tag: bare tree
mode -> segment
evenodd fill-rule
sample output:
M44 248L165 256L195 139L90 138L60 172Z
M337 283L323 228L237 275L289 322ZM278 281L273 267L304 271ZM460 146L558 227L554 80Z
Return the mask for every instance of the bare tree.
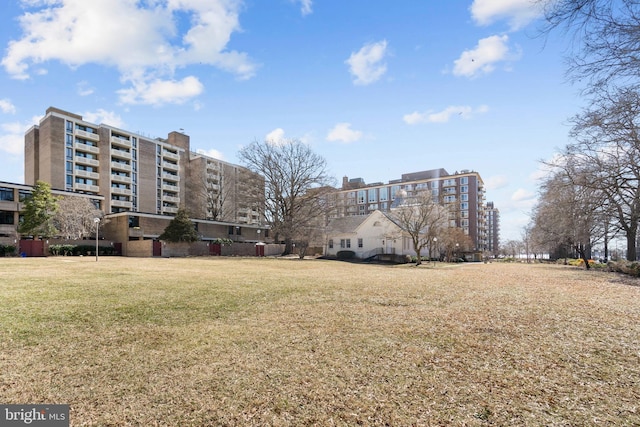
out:
M421 253L424 248L433 246L434 238L438 237L447 226L448 210L434 200L430 191L424 191L410 197L403 196L397 207L391 209L389 216L398 226L404 233L408 234L412 242L417 258L416 265L421 265Z
M309 146L296 139L277 142L267 141L262 142L256 141L240 150L239 157L247 168L265 178L265 217L272 227L275 241L285 241L285 254L291 254L296 233L313 219L323 220L326 214L323 210L315 211L312 207L321 205L320 200L326 199L329 192L334 190L331 186L335 181L328 173L326 160L312 151Z
M543 29L544 34L557 30L573 36L573 48L568 56L568 73L575 81L586 80L590 84L588 92L596 91L615 82L619 85L638 85L640 73L640 3L636 0L536 0L544 5L546 24Z
M589 189L591 196L602 193L605 197L604 203L616 220L612 231L616 233L616 227L624 233L627 243L627 259L634 261L637 257L636 241L640 215L640 95L634 89L614 89L612 93L604 92L584 112L572 118L573 126L571 136L575 141L566 148L564 155L566 160L564 168L575 184L581 185Z
M531 233L535 242L546 243L549 248L567 247L574 251L584 262L585 268L589 268L589 261L592 245L603 237L603 225L606 215L604 208L604 194L594 190L584 184L591 181L591 175L587 173L581 174L571 169L570 165L565 165L563 169L556 171L549 176L543 184L539 202L534 211Z
M451 227L444 230L441 235L441 240L439 237L439 242L442 242L442 248L444 249L447 261L452 261L458 258L461 258L461 255L469 251L474 247L473 242L469 235L465 234L463 229L456 227Z
M78 240L91 235L95 227L94 219L103 217L102 212L94 206L94 205L89 199L82 197L70 197L60 197L58 203L58 209L53 219L55 225L60 236L67 239Z

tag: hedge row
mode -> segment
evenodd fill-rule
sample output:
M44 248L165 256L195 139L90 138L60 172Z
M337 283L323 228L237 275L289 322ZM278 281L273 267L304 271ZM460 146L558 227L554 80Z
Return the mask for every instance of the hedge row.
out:
M59 244L55 245L49 245L49 253L54 256L86 256L95 255L95 249L96 249L94 245L84 245ZM108 246L110 247L99 247L99 255L115 255L115 248Z
M640 277L640 262L634 261L630 261L623 260L619 261L610 261L606 264L609 271L621 273L636 277Z

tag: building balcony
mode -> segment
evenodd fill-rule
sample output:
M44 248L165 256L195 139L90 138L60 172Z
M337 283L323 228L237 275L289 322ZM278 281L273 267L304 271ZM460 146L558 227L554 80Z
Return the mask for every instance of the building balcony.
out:
M162 212L165 213L167 213L174 214L178 212L178 208L177 207L173 207L163 206L162 208Z
M163 195L162 197L162 201L164 201L172 203L179 203L180 201L179 197L171 196L167 196Z
M74 183L73 188L76 191L90 192L95 193L99 192L99 187L94 185L83 184L79 183Z
M168 170L175 171L179 171L179 165L172 163L167 162L163 162L162 165L163 168Z
M113 200L111 200L111 207L117 207L131 209L133 205L131 201Z
M175 154L171 152L163 150L162 153L162 157L167 159L176 160L176 161L179 160L179 154Z
M132 193L132 191L130 189L117 187L111 187L111 192L112 194L127 195L131 195Z
M82 143L77 142L74 144L76 149L81 151L96 154L100 153L99 152L99 147L89 145Z
M76 135L93 141L99 141L99 135L95 133L87 132L76 128L75 133Z
M137 227L132 227L134 228L129 228L129 234L128 232L129 237L135 237L140 238L144 236L144 232L141 228Z
M77 164L89 165L94 166L99 166L99 162L97 159L93 159L76 155L75 157L74 155L74 159Z
M164 173L164 171L161 176L162 176L162 178L168 181L175 182L179 182L180 180L180 179L179 175L176 174L176 175L168 173Z
M110 164L112 169L116 170L131 171L132 169L130 164L126 163L116 162L112 161Z
M83 170L77 169L74 172L75 175L79 177L89 178L94 179L99 179L99 174L95 172L91 172Z
M113 157L125 159L131 159L131 153L132 152L118 149L113 149L113 147L110 151L111 156Z
M131 183L132 181L130 177L128 176L113 174L111 174L111 181L115 182L126 183Z
M162 185L162 189L164 190L177 192L179 191L179 187L174 185L166 184L168 183L163 183Z
M118 146L124 147L131 148L132 146L131 142L127 139L112 136L110 139L111 144Z

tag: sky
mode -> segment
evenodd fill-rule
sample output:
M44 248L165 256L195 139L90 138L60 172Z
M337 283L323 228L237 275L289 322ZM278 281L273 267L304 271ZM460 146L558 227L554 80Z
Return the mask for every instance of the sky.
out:
M564 56L570 46L559 34L540 37L540 11L528 0L191 0L3 0L0 9L0 181L24 183L24 133L41 119L50 105L82 116L89 122L106 124L151 137L166 137L170 131L181 131L191 136L191 149L239 165L238 150L256 140L300 139L326 159L329 171L339 186L344 175L371 183L399 179L404 173L443 168L450 173L467 169L479 172L485 183L487 197L501 212L501 240L521 239L538 195L541 164L568 143L569 118L579 113L583 102L578 89L566 81Z

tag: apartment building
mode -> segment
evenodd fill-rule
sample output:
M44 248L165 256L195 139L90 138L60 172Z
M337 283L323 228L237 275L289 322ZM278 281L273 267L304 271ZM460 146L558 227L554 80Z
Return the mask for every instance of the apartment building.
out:
M486 209L485 208L487 223L487 245L486 250L495 256L497 256L499 252L499 235L500 227L499 220L500 216L499 214L499 210L495 207L493 202L487 202Z
M0 182L0 244L8 245L17 243L20 237L17 232L20 216L24 206L23 199L31 194L33 187L28 185L5 182ZM52 189L52 195L59 197L74 197L85 198L91 201L96 207L104 202L104 197L97 195L82 194L59 190Z
M38 125L29 129L25 135L25 183L32 186L39 180L47 182L54 188L104 197L101 209L108 214L131 212L171 216L184 206L193 218L248 224L262 224L260 204L255 201L264 187L264 180L246 169L191 151L189 136L181 132L171 131L166 138L152 138L104 124L89 123L80 116L51 106Z
M361 178L350 179L344 176L341 190L336 191L335 210L332 216L336 218L357 215L368 215L376 210L389 211L394 200L401 190L410 196L422 191L430 191L434 197L449 208L449 226L461 228L474 242L476 251L483 251L487 249L488 229L486 210L484 184L479 173L474 171L464 170L451 174L441 168L432 170L403 174L400 179L390 181L386 183L379 182L367 185Z

